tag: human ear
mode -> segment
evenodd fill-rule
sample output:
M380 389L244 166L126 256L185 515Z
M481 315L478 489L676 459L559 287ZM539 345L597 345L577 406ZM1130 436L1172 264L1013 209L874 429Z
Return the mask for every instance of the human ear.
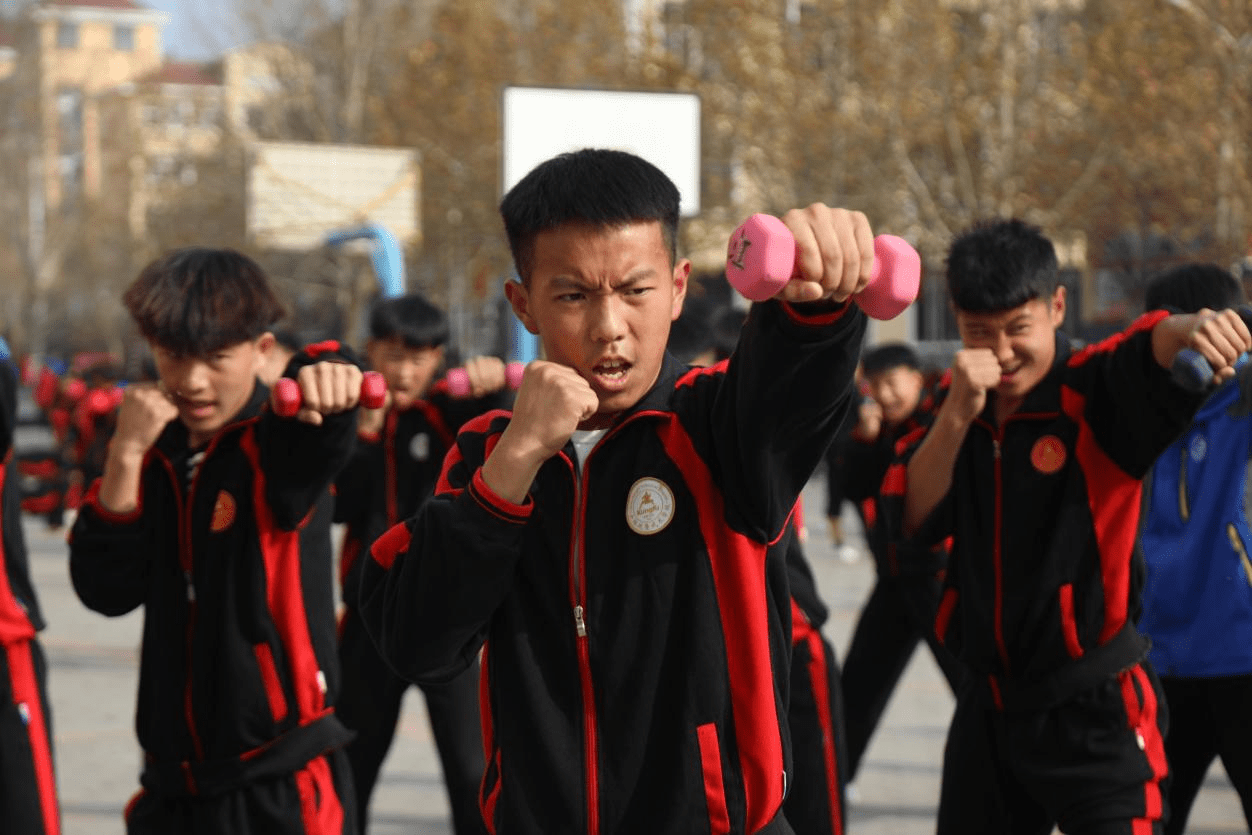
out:
M505 294L515 314L529 333L538 335L539 331L536 321L529 311L529 293L525 285L520 282L511 280L505 283Z

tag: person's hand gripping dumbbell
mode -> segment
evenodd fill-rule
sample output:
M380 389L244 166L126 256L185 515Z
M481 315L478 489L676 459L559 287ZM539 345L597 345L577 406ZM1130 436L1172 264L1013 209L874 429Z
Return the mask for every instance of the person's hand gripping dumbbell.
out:
M762 301L776 296L789 281L800 277L796 241L790 229L778 218L765 214L755 214L738 227L730 237L726 270L728 280L742 295L752 301ZM852 298L872 318L885 321L898 315L916 299L920 282L920 256L906 241L894 235L880 235L874 238L874 263L868 284Z

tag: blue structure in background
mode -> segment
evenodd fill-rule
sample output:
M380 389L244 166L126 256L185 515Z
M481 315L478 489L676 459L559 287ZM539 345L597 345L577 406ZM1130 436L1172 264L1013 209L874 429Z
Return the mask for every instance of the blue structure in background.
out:
M395 236L383 227L373 223L365 223L358 227L334 231L327 236L326 241L327 246L340 246L353 240L368 239L374 242L371 252L371 260L383 297L393 298L404 294L406 285L403 252Z
M403 251L394 235L378 224L366 223L359 226L335 231L326 236L326 245L336 247L354 240L369 240L373 242L371 261L383 298L393 298L404 294L406 284ZM538 340L514 317L509 342L510 359L526 363L538 358L539 352Z
M512 328L509 349L511 355L510 359L524 363L528 363L538 358L539 354L537 337L528 331L522 323L516 316L512 316ZM515 275L515 280L521 280Z

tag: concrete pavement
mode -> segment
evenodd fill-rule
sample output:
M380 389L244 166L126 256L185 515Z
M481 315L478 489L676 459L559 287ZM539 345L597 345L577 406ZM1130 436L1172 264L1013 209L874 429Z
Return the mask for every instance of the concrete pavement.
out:
M50 683L59 787L66 835L122 835L122 809L138 786L139 752L132 733L142 612L111 620L89 611L77 600L69 583L64 532L48 532L40 519L29 519L25 525L34 578L49 625L41 637L50 662ZM927 835L933 831L944 739L953 701L929 653L917 651L866 754L850 808L849 832L855 835ZM370 835L451 835L437 756L432 744L420 692L413 689L406 700L401 725L374 798ZM809 557L832 616L824 630L842 656L875 574L868 557L850 564L839 560L825 529L823 484L817 479L806 492L806 517L810 524ZM1213 768L1192 813L1189 831L1193 835L1247 832L1237 798L1218 763Z

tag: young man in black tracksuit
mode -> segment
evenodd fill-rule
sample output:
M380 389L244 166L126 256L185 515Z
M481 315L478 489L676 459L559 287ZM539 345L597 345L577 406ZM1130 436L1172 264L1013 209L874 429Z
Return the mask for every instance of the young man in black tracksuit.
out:
M845 771L849 781L854 779L873 733L918 643L924 640L954 692L962 675L959 663L934 635L934 624L946 561L946 548L942 545L932 549L928 558L899 561L888 547L882 526L878 524L878 495L886 470L894 458L897 443L924 431L932 419L933 403L924 386L919 356L910 345L886 342L863 351L861 369L863 382L878 409L863 410L839 456L844 494L859 505L878 578L862 607L847 650L842 677L844 720L847 733L848 758Z
M288 833L338 835L356 832L351 785L342 749L351 736L333 713L339 678L336 656L330 528L330 484L353 450L362 373L333 342L310 346L291 363L304 403L294 418L282 418L266 407L271 393L258 379L274 340L267 328L283 314L263 271L250 258L231 251L195 248L171 252L148 265L126 291L124 302L153 351L159 383L127 386L101 478L91 486L71 534L70 567L75 590L87 606L111 617L145 607L136 728L144 756L140 791L125 810L129 833Z
M356 791L361 832L366 830L369 801L396 728L404 695L412 683L401 677L382 659L364 628L358 607L361 557L378 536L413 513L433 494L443 460L461 426L472 417L504 405L505 369L498 357L476 357L464 365L471 385L471 397L453 398L445 381L434 381L444 362L444 348L449 332L446 314L418 293L380 300L371 311L366 358L387 383L389 401L384 409L362 409L356 453L336 482L336 520L347 525L339 565L345 608L340 618L339 653L344 678L337 714L357 736L347 749ZM476 801L484 764L478 697L479 668L475 663L450 682L425 684L421 687L442 769L456 835L486 833Z
M8 360L7 347L0 341L0 410L0 818L4 823L4 831L13 835L55 835L60 832L60 817L54 769L50 710L47 692L47 661L36 635L45 625L31 579L22 523L20 488L14 453L18 382L16 370Z
M949 729L939 810L938 833L1048 833L1054 824L1070 835L1161 832L1164 803L1166 706L1136 628L1144 566L1136 545L1142 478L1165 447L1186 427L1202 398L1172 381L1168 368L1186 345L1203 353L1221 380L1233 375L1233 364L1252 339L1234 311L1172 316L1161 310L1142 316L1123 333L1075 353L1057 331L1065 315L1065 297L1052 244L1036 228L1014 220L980 223L954 240L947 259L947 280L964 348L954 356L950 382L927 435L891 467L884 482L884 514L900 535L894 544L898 561L949 536L953 546L936 624L938 636L970 669Z
M501 206L519 277L505 289L518 318L542 341L545 359L528 364L512 413L491 413L466 425L448 457L434 498L376 542L362 570L362 615L381 652L404 676L442 682L461 674L483 652L483 704L488 758L481 799L485 818L497 833L604 833L791 832L780 811L792 776L786 715L791 606L781 540L802 489L849 407L864 315L846 299L868 283L873 238L863 215L814 205L784 217L796 237L803 279L790 281L772 301L753 306L734 357L724 366L688 369L664 353L670 324L680 313L691 264L675 255L678 190L657 168L628 152L584 150L543 162L509 191Z

